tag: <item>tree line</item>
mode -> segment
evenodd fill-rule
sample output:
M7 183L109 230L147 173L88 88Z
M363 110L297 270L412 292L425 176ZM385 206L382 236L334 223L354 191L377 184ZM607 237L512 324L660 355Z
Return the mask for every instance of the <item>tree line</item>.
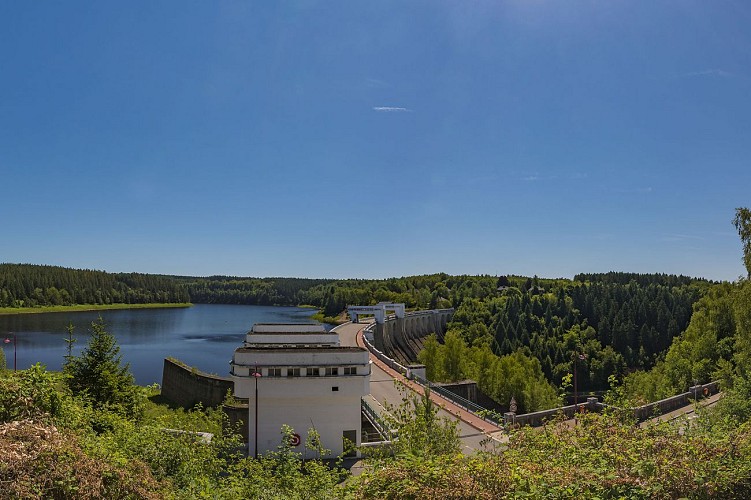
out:
M508 404L510 393L520 400L522 408L535 409L553 404L558 389L577 363L578 387L582 392L607 389L609 375L623 376L630 371L652 369L675 337L687 328L693 305L712 284L705 280L662 274L611 273L578 275L573 279L543 279L539 277L435 274L374 280L336 280L285 278L191 277L117 273L20 264L1 264L0 269L0 307L28 307L52 305L169 302L276 305L313 305L332 317L351 304L373 304L381 301L402 302L410 309L456 308L449 330L459 347L442 358L440 352L449 353L445 346L426 364L435 381L451 381L467 378L477 379L481 389L502 404ZM525 373L523 386L509 387L498 381L509 378L498 373ZM443 370L438 359L459 359L456 370Z
M14 308L48 306L61 306L81 304L114 304L175 303L190 302L190 298L186 287L172 278L166 276L136 273L108 273L103 271L71 269L57 266L2 263L0 267L0 307L9 307Z
M689 325L680 335L675 337L663 357L651 368L630 373L624 380L624 389L632 398L644 400L656 400L686 390L687 386L719 379L725 389L734 389L732 398L727 400L737 402L736 410L744 419L751 416L751 211L747 208L738 208L733 222L739 234L743 247L743 261L748 274L734 283L724 283L714 287L696 304Z

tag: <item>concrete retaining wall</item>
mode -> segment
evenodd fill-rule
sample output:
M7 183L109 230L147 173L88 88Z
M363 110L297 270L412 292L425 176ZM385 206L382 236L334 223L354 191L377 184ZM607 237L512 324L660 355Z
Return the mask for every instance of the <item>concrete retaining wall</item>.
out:
M249 429L248 425L249 411L249 404L237 403L235 404L221 406L224 412L228 416L228 420L223 423L224 430L230 429L234 432L238 433L242 436L244 444L249 442Z
M646 420L657 415L665 414L688 405L694 401L700 399L705 396L709 396L719 392L719 382L712 382L707 384L692 387L686 392L669 398L645 405L639 407L633 408L634 416L640 421Z
M162 396L173 404L186 408L191 408L199 403L207 407L212 407L222 404L228 391L233 391L235 383L228 377L221 377L205 373L190 367L176 360L165 358L164 362L162 384Z
M713 382L692 387L687 392L642 406L629 409L638 421L644 421L656 416L666 414L693 403L694 400L713 395L719 392L719 382ZM527 425L535 427L541 425L555 417L558 413L562 413L568 418L572 418L577 411L601 411L608 406L599 402L593 397L588 397L586 403L583 403L526 414L516 415L509 413L504 414L505 423L523 426Z

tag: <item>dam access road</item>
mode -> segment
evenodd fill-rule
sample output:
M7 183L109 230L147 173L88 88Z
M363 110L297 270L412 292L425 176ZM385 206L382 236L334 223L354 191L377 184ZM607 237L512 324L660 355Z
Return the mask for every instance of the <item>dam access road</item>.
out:
M459 434L463 453L468 455L480 450L491 450L496 446L508 441L507 436L502 429L488 422L444 399L431 392L431 400L443 408L439 411L439 416L448 418L457 421ZM372 367L370 385L371 394L376 401L384 407L388 405L399 406L402 402L404 395L397 387L396 381L403 383L408 389L418 394L425 394L422 386L406 379L403 375L391 369L379 360L371 353ZM362 330L369 324L365 323L346 323L333 329L339 334L341 346L358 346L365 347L362 337Z

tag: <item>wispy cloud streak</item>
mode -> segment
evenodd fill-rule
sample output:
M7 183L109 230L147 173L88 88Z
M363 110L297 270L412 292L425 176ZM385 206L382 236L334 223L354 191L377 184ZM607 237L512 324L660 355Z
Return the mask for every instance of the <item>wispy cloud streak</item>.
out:
M380 106L379 106L371 108L375 111L380 112L394 113L397 112L409 112L413 111L409 109L404 107L381 106Z
M689 72L678 75L678 76L683 78L707 76L714 76L721 77L725 78L734 76L733 74L727 71L720 69L708 69L699 71Z

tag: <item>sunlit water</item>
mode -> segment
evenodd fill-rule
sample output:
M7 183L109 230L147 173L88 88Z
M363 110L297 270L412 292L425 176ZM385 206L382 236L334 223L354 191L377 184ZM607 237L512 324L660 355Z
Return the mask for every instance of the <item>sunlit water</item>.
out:
M20 370L40 361L51 370L60 370L66 353L66 327L70 321L74 324L76 341L73 353L78 355L88 342L90 325L101 314L107 326L107 331L113 334L120 346L123 362L128 362L138 384L161 383L164 358L170 355L204 371L224 376L228 375L229 365L234 349L242 343L245 334L255 322L282 322L297 323L308 322L315 310L289 307L226 305L210 305L200 304L186 309L144 309L0 316L0 340L10 337L9 332L15 332L17 340L17 365ZM8 368L13 368L13 343L0 343L4 350Z

